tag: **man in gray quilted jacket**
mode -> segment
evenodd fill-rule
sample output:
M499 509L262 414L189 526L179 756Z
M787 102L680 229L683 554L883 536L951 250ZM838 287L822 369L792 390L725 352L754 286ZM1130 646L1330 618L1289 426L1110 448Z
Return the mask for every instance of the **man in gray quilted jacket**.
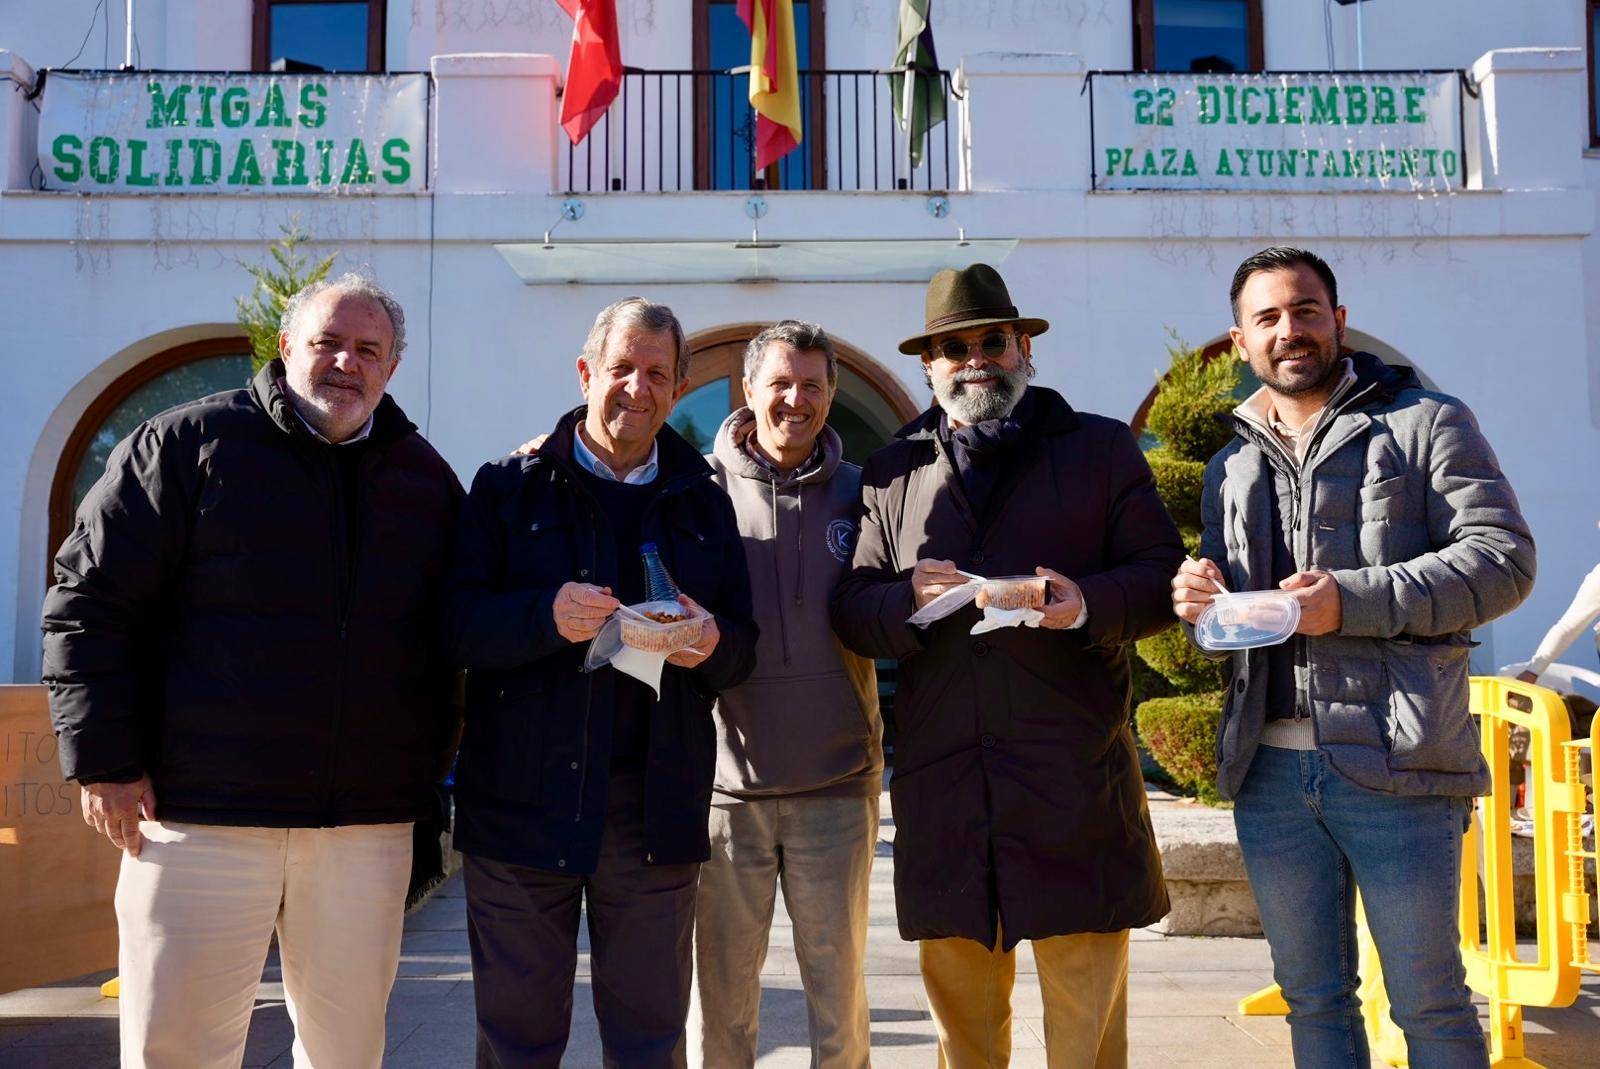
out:
M1292 593L1302 609L1296 633L1284 644L1234 652L1218 740L1219 791L1234 800L1237 832L1289 1014L1296 1066L1366 1068L1370 1063L1359 1005L1354 915L1358 890L1382 962L1394 1020L1405 1033L1412 1069L1486 1069L1489 1062L1456 943L1461 841L1473 798L1491 785L1468 704L1469 632L1518 606L1534 582L1534 547L1516 500L1471 412L1456 398L1422 388L1415 372L1342 347L1346 316L1331 268L1312 252L1277 246L1246 259L1233 279L1234 344L1264 386L1232 413L1237 437L1209 463L1204 480L1201 560L1185 562L1172 584L1174 609L1190 631L1220 585L1231 591L1279 589Z

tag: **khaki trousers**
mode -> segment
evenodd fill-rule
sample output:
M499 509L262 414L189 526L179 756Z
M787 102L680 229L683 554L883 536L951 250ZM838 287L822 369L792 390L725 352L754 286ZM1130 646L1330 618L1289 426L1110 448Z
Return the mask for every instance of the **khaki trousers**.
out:
M272 934L277 931L287 1008L295 1029L293 1058L296 1069L379 1069L384 1051L386 1002L397 970L413 834L409 823L323 828L274 829L141 821L145 842L138 858L123 856L115 899L119 930L121 1056L123 1069L235 1069L242 1063L247 1032Z
M778 883L782 885L807 1005L813 1069L866 1069L869 1065L870 1026L864 976L869 880L878 827L879 797L875 796L776 799L713 805L710 816L711 858L701 866L695 938L696 973L689 1028L690 1064L710 1069L750 1069L756 1060L761 992L760 975L766 957Z
M1084 933L1032 941L1044 1008L1045 1043L1048 1069L1125 1069L1127 1062L1126 1007L1128 964L1128 932ZM1011 1057L1011 996L1015 973L1015 953L986 948L973 939L951 938L919 942L920 962L930 1008L939 1038L939 1069L1004 1069Z

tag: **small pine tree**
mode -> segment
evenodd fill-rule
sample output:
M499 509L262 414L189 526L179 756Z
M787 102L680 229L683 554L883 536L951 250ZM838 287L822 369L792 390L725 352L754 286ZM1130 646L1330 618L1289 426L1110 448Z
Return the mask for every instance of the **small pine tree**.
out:
M1188 552L1197 553L1201 529L1200 501L1206 464L1234 435L1224 416L1237 404L1235 395L1240 383L1239 362L1233 352L1207 361L1202 350L1189 347L1175 336L1168 350L1172 361L1148 414L1146 427L1160 442L1147 455L1158 492L1179 527ZM1157 761L1179 784L1196 789L1203 800L1214 800L1215 757L1211 742L1221 711L1222 666L1202 656L1179 631L1170 630L1138 643L1135 650L1150 676L1166 685L1139 688L1137 719L1142 739Z
M252 375L278 355L278 339L285 303L305 286L326 279L338 254L331 254L307 269L310 258L298 250L306 236L295 221L281 228L282 238L267 249L274 265L238 262L255 280L249 298L236 298L237 321L250 340L252 351Z

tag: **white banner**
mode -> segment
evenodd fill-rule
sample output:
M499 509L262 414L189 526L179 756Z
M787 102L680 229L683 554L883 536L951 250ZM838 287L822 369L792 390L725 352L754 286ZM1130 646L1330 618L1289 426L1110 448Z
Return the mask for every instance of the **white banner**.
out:
M1460 80L1458 73L1340 73L1318 74L1093 74L1094 187L1099 190L1442 190L1464 186L1465 162L1462 158Z
M155 72L96 74L50 71L45 84L39 126L38 156L45 189L91 192L150 193L411 192L427 188L427 75L227 74Z

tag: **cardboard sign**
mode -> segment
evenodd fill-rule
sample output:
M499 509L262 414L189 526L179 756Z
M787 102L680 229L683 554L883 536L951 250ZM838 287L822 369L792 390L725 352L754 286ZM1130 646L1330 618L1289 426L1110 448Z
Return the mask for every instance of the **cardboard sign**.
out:
M0 992L46 984L117 966L117 932L113 898L122 853L83 821L78 785L62 780L43 686L0 686L0 934Z

